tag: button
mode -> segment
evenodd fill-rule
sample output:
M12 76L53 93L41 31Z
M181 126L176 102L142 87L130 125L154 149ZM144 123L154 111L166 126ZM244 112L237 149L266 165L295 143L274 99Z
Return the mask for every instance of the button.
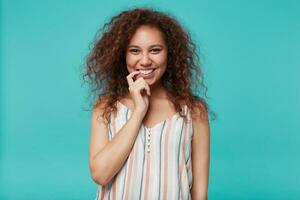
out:
M147 149L147 153L151 152L150 151L150 147L151 137L151 130L148 128L146 128L147 136L146 135L147 140L146 144L147 142L147 148L146 146Z

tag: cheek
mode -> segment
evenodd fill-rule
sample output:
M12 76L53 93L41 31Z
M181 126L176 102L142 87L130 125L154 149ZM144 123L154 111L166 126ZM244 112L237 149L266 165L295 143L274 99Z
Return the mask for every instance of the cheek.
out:
M135 60L134 57L130 56L126 56L126 61L127 69L130 71L134 71L134 67L136 62L136 58Z
M158 64L160 67L164 67L167 63L167 56L165 55L160 55L162 56L158 56L156 59L157 66Z

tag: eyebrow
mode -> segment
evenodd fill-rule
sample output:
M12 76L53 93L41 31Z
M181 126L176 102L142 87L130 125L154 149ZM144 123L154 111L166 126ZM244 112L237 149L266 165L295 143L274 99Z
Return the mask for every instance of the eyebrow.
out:
M157 47L163 47L163 45L159 44L153 44L155 45L151 45L150 48ZM135 45L129 45L128 48L134 47L139 48L141 48L139 46Z

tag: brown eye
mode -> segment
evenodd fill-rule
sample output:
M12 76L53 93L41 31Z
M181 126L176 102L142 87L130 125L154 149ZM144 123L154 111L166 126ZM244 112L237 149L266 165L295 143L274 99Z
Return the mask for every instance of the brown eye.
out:
M157 54L162 50L158 48L153 48L155 49L151 49L151 52L155 54Z
M137 49L130 49L129 51L134 54L136 54L140 51Z

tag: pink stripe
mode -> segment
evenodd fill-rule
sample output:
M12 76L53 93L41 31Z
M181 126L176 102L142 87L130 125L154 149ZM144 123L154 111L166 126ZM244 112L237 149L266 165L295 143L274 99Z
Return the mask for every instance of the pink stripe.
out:
M168 199L167 196L168 192L167 194L168 180L168 156L169 140L168 141L170 130L172 126L171 127L172 123L172 120L170 120L170 121L167 128L164 142L163 145L164 143L164 162L165 160L164 168L164 172L163 170L164 176L164 182L163 186L164 184L163 195L163 199Z
M180 165L179 170L180 168L180 175L179 173L180 179L180 186L183 186L185 182L183 181L186 181L182 179L184 179L184 173L183 173L185 170L184 171L185 165L184 166L185 160L185 154L186 144L188 132L188 127L186 123L184 123L184 130L183 134L184 139L182 143L180 148L184 150L182 151L180 151ZM183 193L181 192L180 195L181 193L181 197L183 200ZM182 191L184 190L180 190Z
M150 167L150 155L152 154L148 153L147 154L147 158L146 163L147 161L146 166L146 178L143 180L145 181L144 185L144 189L145 193L144 196L144 200L147 200L148 196L149 183Z
M125 190L125 198L123 199L127 200L129 195L130 190L131 182L132 181L131 176L133 168L133 164L135 151L135 148L133 148L128 159L129 164L128 165L127 171L128 175L126 179L126 182L124 190Z

